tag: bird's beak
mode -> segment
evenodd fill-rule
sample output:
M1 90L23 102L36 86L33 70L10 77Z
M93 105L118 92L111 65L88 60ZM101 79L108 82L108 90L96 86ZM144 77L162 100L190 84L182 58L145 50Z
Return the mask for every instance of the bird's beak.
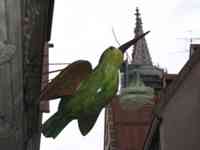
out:
M121 53L125 53L125 52L129 47L133 45L139 40L149 33L151 31L148 31L135 38L125 43L118 48L119 49L123 52Z

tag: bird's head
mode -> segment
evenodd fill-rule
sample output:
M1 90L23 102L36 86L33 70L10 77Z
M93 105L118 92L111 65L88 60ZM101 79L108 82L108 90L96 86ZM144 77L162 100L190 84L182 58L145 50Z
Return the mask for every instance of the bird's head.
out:
M100 60L98 61L102 64L103 64L116 65L120 67L120 66L123 62L123 55L129 47L135 44L138 40L142 38L147 34L151 31L149 31L137 37L132 40L129 41L125 43L118 48L112 47L112 46L106 49L101 56Z
M100 61L100 63L104 63L105 61L105 63L111 65L111 64L115 65L113 64L117 64L121 65L123 61L123 54L121 50L117 48L110 46L112 47L107 48L103 53L101 56Z

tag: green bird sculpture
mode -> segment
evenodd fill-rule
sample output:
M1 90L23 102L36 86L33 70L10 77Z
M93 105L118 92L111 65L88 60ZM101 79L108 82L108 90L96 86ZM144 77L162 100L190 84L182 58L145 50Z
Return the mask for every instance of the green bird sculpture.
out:
M113 96L116 94L118 87L118 73L121 66L123 62L123 54L129 47L137 42L141 38L145 36L148 32L147 32L124 44L118 48L110 47L104 51L100 58L98 65L92 71L88 71L88 73L77 85L72 95L60 95L61 99L58 108L57 112L52 116L43 124L42 128L42 132L45 137L49 137L56 138L60 132L64 129L67 124L76 118L78 120L78 124L80 131L85 137L94 125L103 107L104 107L111 101ZM65 81L62 77L65 74L61 73L61 75L56 79L62 78L62 82L71 82L69 81ZM73 65L78 63L80 61L73 63ZM72 66L68 66L69 68ZM81 74L78 75L81 76Z

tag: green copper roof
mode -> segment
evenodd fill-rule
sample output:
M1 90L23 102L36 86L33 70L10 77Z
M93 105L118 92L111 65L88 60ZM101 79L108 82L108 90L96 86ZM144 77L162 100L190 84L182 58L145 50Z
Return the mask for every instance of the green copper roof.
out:
M130 82L130 83L127 87L121 88L120 98L120 102L125 109L129 107L133 108L137 108L136 109L141 107L145 104L153 104L153 102L151 101L154 95L154 91L153 88L145 86L144 82L140 79L140 77L139 73L137 73L136 78Z

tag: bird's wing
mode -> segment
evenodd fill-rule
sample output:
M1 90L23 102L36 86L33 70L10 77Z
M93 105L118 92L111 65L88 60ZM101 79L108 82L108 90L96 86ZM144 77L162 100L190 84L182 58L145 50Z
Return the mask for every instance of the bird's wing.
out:
M88 134L88 133L92 128L96 122L97 118L98 118L99 114L100 113L102 109L99 110L94 113L88 115L87 113L87 115L83 113L78 119L78 123L79 129L82 135L84 135L84 136Z
M80 60L74 62L65 68L49 83L47 85L44 89L44 90L41 91L40 98L41 101L47 101L51 99L60 98L58 97L72 95L76 90L82 80L86 79L91 73L92 71L92 67L90 62L85 60Z

